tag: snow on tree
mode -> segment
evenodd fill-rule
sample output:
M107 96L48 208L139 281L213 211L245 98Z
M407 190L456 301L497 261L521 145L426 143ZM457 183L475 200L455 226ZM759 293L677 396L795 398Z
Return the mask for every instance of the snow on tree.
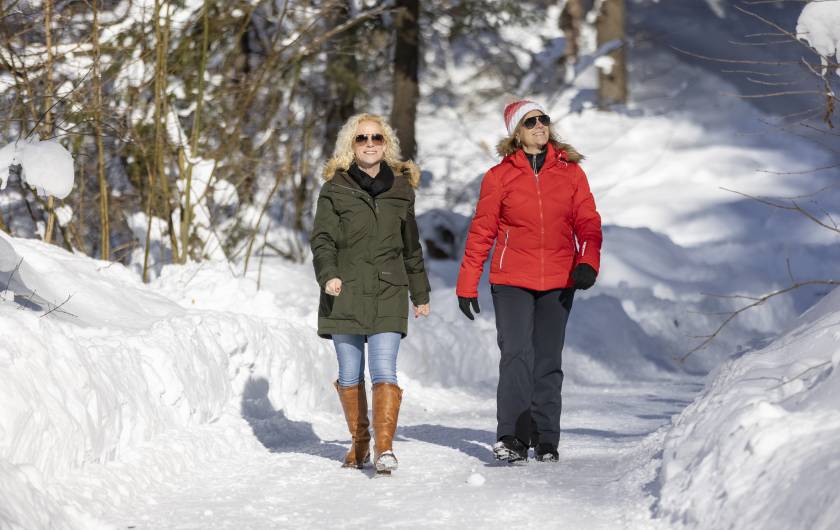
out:
M837 63L840 63L840 0L829 0L818 2L811 2L804 7L799 17L796 28L796 37L806 42L820 54L823 66L823 75L825 75L825 70L829 65L829 58L834 57L837 62L832 65L840 76L840 67Z
M45 197L50 196L62 199L68 196L72 190L74 178L73 156L62 146L58 143L53 141L23 141L13 142L0 149L0 189L5 189L11 168L16 165L22 166L20 176L23 181L35 189L39 196Z

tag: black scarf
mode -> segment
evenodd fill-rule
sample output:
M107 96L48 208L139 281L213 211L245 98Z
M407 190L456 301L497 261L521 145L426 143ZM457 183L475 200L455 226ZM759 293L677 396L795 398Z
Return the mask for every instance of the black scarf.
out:
M372 197L375 197L391 188L394 182L394 175L390 167L384 162L380 162L379 172L376 177L372 177L362 170L353 162L348 169L348 173L357 184Z

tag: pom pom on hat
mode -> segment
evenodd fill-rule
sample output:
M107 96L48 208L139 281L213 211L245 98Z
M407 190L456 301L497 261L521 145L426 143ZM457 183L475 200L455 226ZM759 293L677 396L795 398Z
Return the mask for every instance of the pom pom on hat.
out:
M543 107L537 103L529 100L518 100L507 105L504 110L504 120L509 135L512 135L521 119L528 113L532 111L537 110L544 114L548 114Z

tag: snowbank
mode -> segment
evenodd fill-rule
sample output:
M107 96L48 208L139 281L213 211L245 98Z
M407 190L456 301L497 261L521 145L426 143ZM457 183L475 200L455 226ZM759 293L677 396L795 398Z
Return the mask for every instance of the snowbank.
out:
M98 502L118 502L136 489L213 455L217 457L257 442L242 417L243 395L255 379L271 382L263 393L275 408L286 408L290 416L335 406L330 386L332 357L316 334L299 319L250 318L247 314L185 308L143 284L125 267L70 254L59 248L36 241L16 239L0 234L0 288L10 285L0 303L0 382L0 499L0 528L90 527L83 514ZM84 467L117 462L124 466L153 439L156 450L148 449L123 485L112 470L109 480L77 489L57 486ZM215 290L196 285L213 300L246 306L252 290L232 282L228 271L215 277ZM231 435L197 436L201 429L233 422ZM183 284L201 271L184 269ZM239 300L224 291L231 285ZM170 442L184 435L189 442Z
M661 473L662 491L660 510L662 515L689 528L831 529L840 527L840 499L836 491L840 476L840 369L840 289L835 289L791 326L790 330L765 348L724 364L701 396L679 416L666 439Z

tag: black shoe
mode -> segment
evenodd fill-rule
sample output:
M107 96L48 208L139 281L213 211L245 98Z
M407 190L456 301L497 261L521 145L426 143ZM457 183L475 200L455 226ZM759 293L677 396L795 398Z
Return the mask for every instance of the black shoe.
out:
M540 462L557 462L559 459L559 455L556 447L552 444L544 443L539 443L535 449L535 459Z
M527 461L528 455L528 446L514 436L508 435L502 437L493 447L493 451L496 459L512 463Z

